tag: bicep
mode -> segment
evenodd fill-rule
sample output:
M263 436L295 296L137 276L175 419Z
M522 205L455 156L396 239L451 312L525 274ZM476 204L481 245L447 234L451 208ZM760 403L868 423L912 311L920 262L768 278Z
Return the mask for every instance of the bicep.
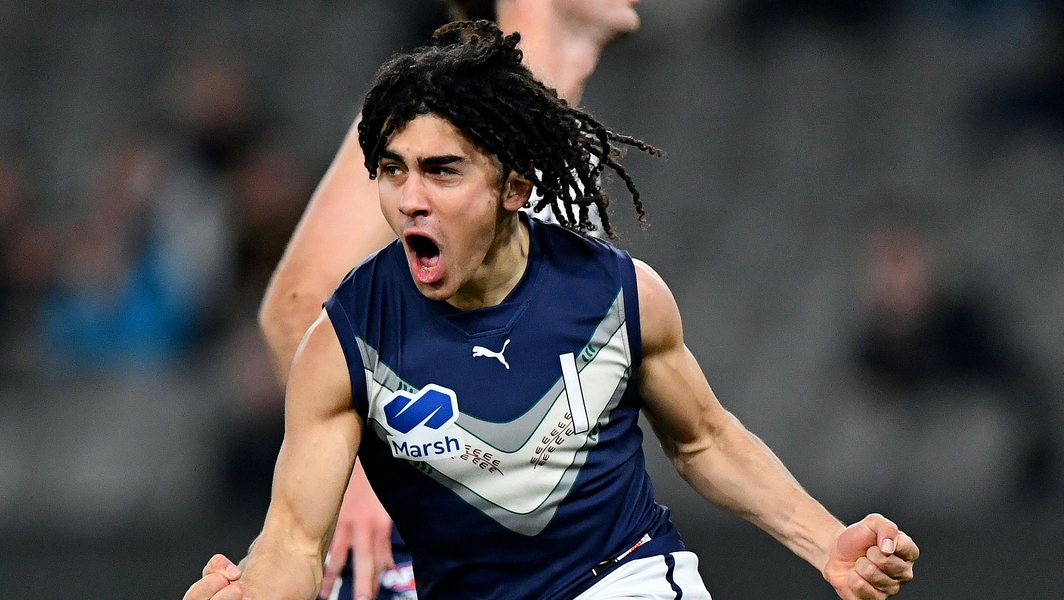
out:
M643 359L639 373L639 392L644 401L644 411L663 447L671 455L688 454L704 450L730 421L730 416L719 403L695 358L684 343L680 315L673 296L664 282L649 266L637 261L637 279L643 347Z
M358 449L362 430L362 421L352 407L350 380L342 350L326 313L322 312L308 331L296 353L286 395L285 414L285 435L276 466L272 499L264 530L288 539L303 551L324 555Z

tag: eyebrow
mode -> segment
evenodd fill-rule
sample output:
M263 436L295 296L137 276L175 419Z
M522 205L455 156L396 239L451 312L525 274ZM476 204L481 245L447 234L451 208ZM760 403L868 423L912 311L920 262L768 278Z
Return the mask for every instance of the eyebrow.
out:
M454 164L463 162L466 158L456 155L439 155L420 158L417 161L420 168L424 169L428 168ZM382 150L381 154L381 158L395 161L400 163L405 164L405 160L396 153L386 150Z
M423 169L432 167L436 167L460 163L464 161L463 157L455 155L444 155L440 156L433 156L421 158L418 161L419 166Z
M395 161L401 163L405 164L402 158L398 155L385 149L381 151L380 156L381 159L386 159Z

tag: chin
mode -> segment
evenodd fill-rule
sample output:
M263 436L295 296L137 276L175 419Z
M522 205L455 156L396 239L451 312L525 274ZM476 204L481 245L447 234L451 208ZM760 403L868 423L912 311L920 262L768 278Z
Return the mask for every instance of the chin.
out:
M637 31L640 25L640 18L633 8L628 14L618 18L614 25L614 39L622 37Z
M454 295L455 291L448 288L442 285L425 284L414 279L415 285L420 293L427 299L435 301L446 301Z

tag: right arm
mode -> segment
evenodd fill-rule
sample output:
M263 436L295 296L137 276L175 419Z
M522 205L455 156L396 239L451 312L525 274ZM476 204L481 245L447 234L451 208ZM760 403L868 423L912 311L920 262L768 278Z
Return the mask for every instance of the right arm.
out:
M262 531L243 563L243 574L240 581L247 596L253 600L314 599L320 588L324 558L360 442L364 423L352 407L352 391L346 362L338 340L325 311L321 312L296 352L286 393L285 436L276 465L271 501Z
M382 215L376 183L370 179L364 164L364 155L358 143L357 118L346 136L331 165L316 189L267 287L259 312L259 322L278 378L282 385L287 383L294 353L303 335L339 282L348 271L395 237ZM326 596L347 561L348 548L354 551L355 593L369 595L376 591L378 573L393 564L391 544L392 521L366 482L361 466L356 463L348 492L343 502L324 582Z

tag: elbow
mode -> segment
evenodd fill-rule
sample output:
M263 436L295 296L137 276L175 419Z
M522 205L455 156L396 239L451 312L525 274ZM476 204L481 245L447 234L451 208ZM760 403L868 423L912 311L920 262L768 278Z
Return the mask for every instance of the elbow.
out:
M683 427L669 427L651 414L647 414L647 420L665 455L680 475L686 480L699 469L698 465L713 455L714 451L720 444L720 438L723 433L723 428L705 416L685 422Z
M669 448L664 450L680 476L689 482L698 477L704 472L707 467L715 462L725 442L722 438L726 433L726 428L716 426L712 423L702 422L692 435L682 441L669 439Z
M320 311L320 307L309 306L303 311L299 310L300 304L305 302L304 295L294 288L281 289L271 284L264 296L259 308L257 316L258 326L264 341L280 384L285 387L291 362L299 342L315 315ZM309 320L301 316L304 311L310 316Z
M271 352L275 353L284 352L290 344L294 350L293 340L296 344L322 309L319 301L310 299L315 296L301 286L282 285L275 281L268 286L257 313L258 326Z
M705 448L699 449L687 448L681 449L677 447L670 453L666 453L678 473L684 480L690 482L692 476L698 472L697 464L700 462L700 458L709 450Z
M260 331L271 350L275 347L276 341L281 334L282 328L282 312L279 307L279 303L276 298L276 292L271 285L265 293L257 313L257 320Z
M694 439L683 442L678 442L670 439L667 448L664 442L662 448L678 473L684 479L690 482L690 477L698 472L700 465L712 454L715 441L711 436L700 436Z

